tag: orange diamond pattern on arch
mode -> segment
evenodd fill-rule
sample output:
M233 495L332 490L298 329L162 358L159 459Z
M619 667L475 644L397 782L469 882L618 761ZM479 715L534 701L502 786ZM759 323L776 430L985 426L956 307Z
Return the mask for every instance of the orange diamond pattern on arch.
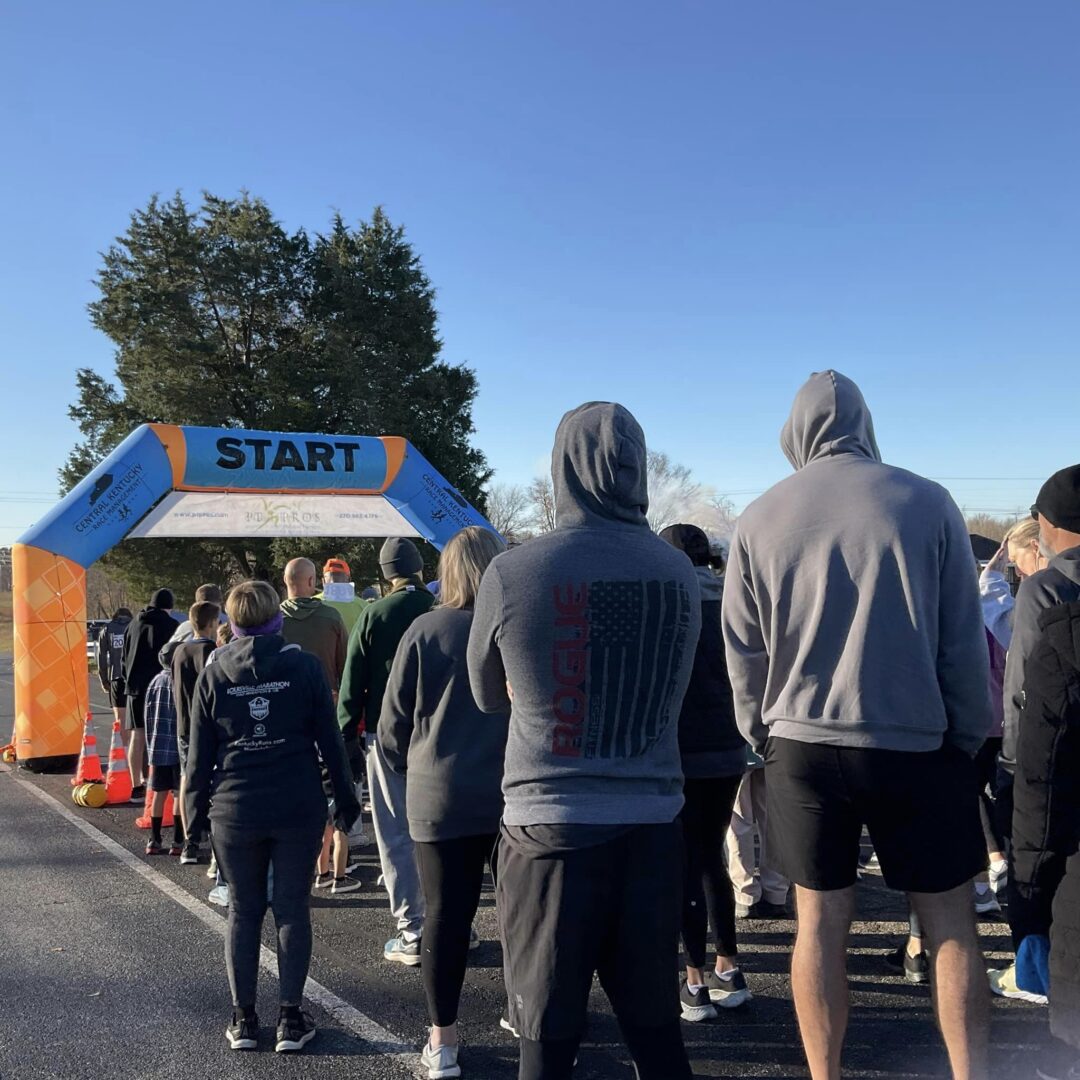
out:
M78 754L85 715L90 705L86 651L86 626L85 569L70 560L30 545L16 544L12 552L14 625L14 670L17 704L14 739L19 760ZM28 708L32 706L34 713L32 725Z

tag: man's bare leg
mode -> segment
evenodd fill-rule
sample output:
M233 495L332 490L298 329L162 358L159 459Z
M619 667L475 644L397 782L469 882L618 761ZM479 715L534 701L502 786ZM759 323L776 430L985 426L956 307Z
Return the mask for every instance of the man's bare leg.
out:
M909 899L918 916L930 955L931 980L936 1017L945 1043L954 1080L984 1080L987 1075L988 1046L989 993L984 972L969 882L940 894L910 893Z
M796 885L797 911L797 935L792 961L792 983L794 1000L805 1052L813 1080L839 1080L842 1049L848 1020L849 1002L846 968L847 941L854 912L854 887L821 893Z

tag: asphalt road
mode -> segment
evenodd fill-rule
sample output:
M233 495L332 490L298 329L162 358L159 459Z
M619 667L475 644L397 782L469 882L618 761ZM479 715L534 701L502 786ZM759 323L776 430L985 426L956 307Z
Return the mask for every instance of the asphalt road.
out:
M177 859L143 857L145 834L134 827L137 808L79 809L71 803L68 776L37 776L0 765L0 1062L1 1079L176 1080L306 1077L377 1080L416 1076L416 1057L427 1032L420 973L382 960L382 943L394 932L378 877L374 847L359 852L364 890L344 897L314 899L315 954L307 993L321 1034L302 1056L230 1053L222 1035L230 1010L222 956L224 919L207 901L205 867L179 867ZM935 1077L948 1075L926 991L887 974L880 956L899 941L906 927L903 902L872 875L861 884L849 966L853 1005L844 1070L851 1077ZM751 1004L707 1024L682 1025L696 1074L701 1077L805 1077L787 979L792 922L741 922L742 965L755 998ZM461 1005L462 1065L467 1078L510 1080L516 1076L515 1041L497 1026L502 1006L501 956L490 890L476 922L484 944L473 954ZM1046 1009L995 999L992 1030L994 1078L1031 1077L1031 1054L1045 1033ZM632 1078L606 1000L599 990L593 995L589 1034L576 1073L584 1080ZM11 657L0 657L0 733L10 733L13 715ZM988 960L1004 958L1009 944L1006 925L988 920L981 927ZM266 1024L277 1020L272 955L260 987L260 1012ZM110 714L101 698L94 701L99 747L107 748Z

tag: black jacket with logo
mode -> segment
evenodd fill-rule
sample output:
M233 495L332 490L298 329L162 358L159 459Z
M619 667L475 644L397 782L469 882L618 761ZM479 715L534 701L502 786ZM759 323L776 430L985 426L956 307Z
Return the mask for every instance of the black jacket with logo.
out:
M130 616L119 616L112 619L99 633L96 644L96 658L99 679L103 688L107 691L110 683L124 681L124 648L126 631L132 620Z
M1077 852L1080 841L1080 602L1054 606L1039 616L1039 636L1027 657L1017 753L1014 795L1013 836L1014 863L1010 888L1009 917L1015 945L1031 934L1048 934L1051 923L1051 907L1068 859Z
M196 682L191 721L186 802L190 833L199 834L210 820L240 828L315 827L326 820L327 806L321 782L320 755L329 774L336 805L336 824L346 831L360 814L330 691L320 661L275 634L238 639L214 652Z

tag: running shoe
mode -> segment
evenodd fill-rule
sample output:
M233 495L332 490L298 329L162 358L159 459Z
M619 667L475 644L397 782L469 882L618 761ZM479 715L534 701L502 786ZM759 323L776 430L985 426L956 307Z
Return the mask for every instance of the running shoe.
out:
M330 890L332 895L340 895L356 891L362 887L362 883L358 880L349 876L334 879Z
M218 869L215 855L211 855L210 863L206 872L207 878L216 879L218 871Z
M1007 893L1008 877L1008 864L1005 860L998 863L991 862L989 869L989 883L992 890L999 900L1005 899Z
M389 961L398 962L410 966L418 966L421 962L420 937L417 936L411 940L407 939L404 931L397 936L387 941L384 947L384 958Z
M977 884L974 889L974 904L975 912L980 915L995 914L1001 914L1002 909L998 900L988 884L981 887Z
M145 855L149 856L164 855L167 850L161 842L151 839L147 841L145 848Z
M133 803L142 803L145 801L146 791L145 785L141 785L133 787L129 802Z
M190 842L186 842L180 855L180 861L181 865L194 865L198 864L200 856L199 845Z
M231 1050L254 1050L258 1048L259 1022L257 1015L246 1017L241 1013L234 1011L233 1018L226 1030L226 1036Z
M1018 987L1016 979L1016 968L1015 963L1006 969L990 969L987 973L991 990L995 995L1040 1005L1048 1005L1048 999L1046 995L1026 991Z
M499 1023L500 1028L512 1034L514 1038L520 1038L519 1032L510 1018L509 1013L509 1008L503 1010Z
M691 987L684 976L680 981L680 995L681 1017L685 1022L696 1023L716 1018L718 1014L710 998L710 990L705 986L697 986Z
M168 853L170 857L178 857L182 856L183 848L181 844L175 842L170 845Z
M303 1049L317 1035L317 1029L313 1018L307 1012L300 1012L289 1016L282 1016L278 1023L275 1050L277 1052L295 1052Z
M208 896L209 902L221 907L229 907L229 888L227 884L223 883L214 887L210 892Z
M895 950L884 955L883 959L887 967L896 975L901 975L910 983L918 985L927 984L930 980L929 961L928 954L924 951L913 957L909 954L906 943Z
M427 1070L428 1080L444 1080L444 1078L456 1078L462 1075L458 1060L458 1047L445 1045L434 1049L429 1042L425 1045L421 1058L421 1067Z
M326 872L317 874L314 884L314 889L322 889L330 887L334 884L334 876L331 870Z
M711 1001L722 1008L734 1008L742 1006L752 1000L752 995L741 972L737 968L721 976L712 968L706 974L706 983Z

